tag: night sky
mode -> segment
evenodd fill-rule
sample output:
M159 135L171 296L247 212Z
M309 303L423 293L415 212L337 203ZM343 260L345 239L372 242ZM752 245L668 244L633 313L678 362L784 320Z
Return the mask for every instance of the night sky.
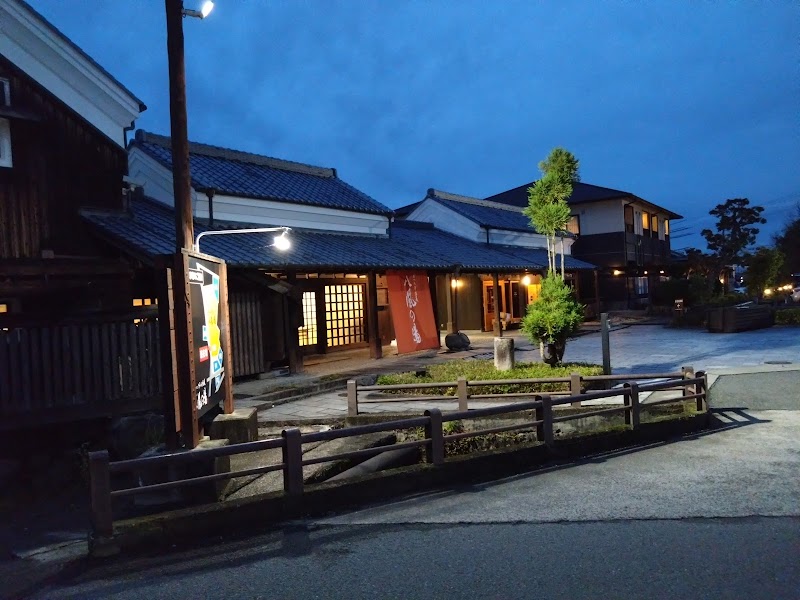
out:
M429 187L482 198L538 178L537 164L556 145L564 146L580 159L582 181L628 191L686 216L673 224L673 247L706 246L698 231L714 224L707 211L727 198L746 197L767 208L762 244L792 215L800 196L800 5L793 1L644 2L465 0L391 1L367 0L219 0L207 20L184 19L190 136L193 140L337 169L340 177L391 208L420 200ZM164 6L160 0L29 0L30 4L149 106L136 125L151 132L170 134ZM199 8L200 0L185 0L186 8Z

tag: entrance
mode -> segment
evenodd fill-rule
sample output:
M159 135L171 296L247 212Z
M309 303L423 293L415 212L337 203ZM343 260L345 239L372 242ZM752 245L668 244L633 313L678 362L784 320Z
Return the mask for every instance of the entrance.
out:
M512 325L518 325L524 316L528 305L538 299L541 287L541 275L526 275L521 278L517 276L499 282L499 297L500 303L499 310L495 311L494 300L494 287L492 279L484 279L483 284L484 331L491 331L494 327L495 313L499 312L501 327L505 329Z

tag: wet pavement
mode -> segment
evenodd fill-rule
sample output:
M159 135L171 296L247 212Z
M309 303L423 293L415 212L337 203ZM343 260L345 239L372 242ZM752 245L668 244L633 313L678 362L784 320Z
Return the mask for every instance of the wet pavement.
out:
M613 327L610 336L611 361L613 374L677 372L684 365L707 371L713 384L716 374L731 371L791 371L800 369L800 335L796 328L781 327L729 334L712 334L703 330L667 328L660 324L624 324ZM332 373L351 373L353 378L373 373L422 369L435 362L458 359L491 359L493 355L493 334L480 332L467 332L472 342L473 350L457 353L431 351L402 356L396 355L377 360L342 353L341 360L307 366L305 378L326 376ZM259 421L263 423L342 420L348 411L343 387L283 404L270 405L257 397L236 400L237 407L254 406L259 407ZM589 329L587 333L568 342L564 361L602 364L601 336L599 332ZM456 410L456 403L382 402L364 402L360 397L359 412L367 414L384 413L421 413L426 407L435 406L443 410ZM515 340L516 362L540 362L539 349L519 331L505 332ZM245 390L240 383L235 387L238 394ZM472 408L483 407L481 403L469 403Z

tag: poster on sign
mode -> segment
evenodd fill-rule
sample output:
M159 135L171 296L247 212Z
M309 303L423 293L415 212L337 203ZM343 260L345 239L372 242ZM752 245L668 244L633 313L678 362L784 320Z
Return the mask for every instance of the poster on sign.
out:
M397 343L398 353L406 353L424 349L440 348L437 324L433 311L427 275L421 271L387 271L386 275L388 283L389 301Z

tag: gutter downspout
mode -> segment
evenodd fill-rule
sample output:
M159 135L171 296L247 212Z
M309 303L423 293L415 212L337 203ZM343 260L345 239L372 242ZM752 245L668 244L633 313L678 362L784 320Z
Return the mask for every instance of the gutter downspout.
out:
M213 203L213 199L215 194L215 188L207 188L205 191L208 200L209 220L209 227L213 227L214 223Z

